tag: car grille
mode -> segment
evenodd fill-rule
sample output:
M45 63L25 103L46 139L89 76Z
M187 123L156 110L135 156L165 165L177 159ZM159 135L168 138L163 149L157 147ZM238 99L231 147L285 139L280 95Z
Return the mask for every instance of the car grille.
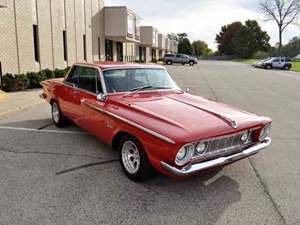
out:
M242 143L241 139L242 133L230 136L222 137L214 139L208 141L208 145L207 149L205 153L201 155L199 155L195 152L193 159L195 159L198 161L202 161L216 157L225 156L232 154L234 154L240 152L244 149L254 144L255 142L254 140L255 130L251 130L253 131L250 131L250 135L248 140L246 144Z

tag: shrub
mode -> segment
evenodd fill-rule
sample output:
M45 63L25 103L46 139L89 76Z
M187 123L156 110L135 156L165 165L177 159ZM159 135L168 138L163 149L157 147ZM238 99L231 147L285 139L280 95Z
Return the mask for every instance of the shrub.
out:
M15 75L9 74L7 74L3 76L3 88L4 90L9 92L12 91L18 91L26 89L28 86L28 81L25 75L23 74Z
M13 86L14 78L12 74L5 74L3 77L3 87L4 91L11 91Z
M68 70L68 68L64 69L55 69L54 72L55 78L63 78L66 74Z
M54 72L48 69L43 70L40 72L43 72L43 76L47 78L45 79L50 79L55 78Z
M30 72L26 74L27 80L28 78L29 86L27 87L31 88L35 88L40 87L39 81L40 83L39 74L40 73Z
M152 59L151 63L152 62L153 63L157 63L157 60L156 59Z

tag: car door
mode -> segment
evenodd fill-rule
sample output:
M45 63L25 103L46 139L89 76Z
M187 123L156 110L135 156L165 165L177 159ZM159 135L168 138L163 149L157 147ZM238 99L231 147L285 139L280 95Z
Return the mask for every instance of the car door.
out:
M79 88L81 91L77 101L79 105L78 110L78 115L77 124L82 128L93 134L99 138L105 141L106 140L105 135L105 129L107 126L108 117L105 113L101 112L107 104L97 100L97 94L104 94L103 85L99 71L99 69L95 67L90 67L86 66L81 69L79 81Z
M176 63L181 63L182 58L181 60L181 54L176 54L176 58L175 56L174 61Z
M281 67L281 59L280 58L276 58L272 60L272 67L277 68Z
M73 66L67 78L64 80L61 94L60 95L59 101L59 105L64 115L71 120L75 122L77 118L76 100L80 94L80 91L78 90L79 82L80 71L80 67L76 66Z

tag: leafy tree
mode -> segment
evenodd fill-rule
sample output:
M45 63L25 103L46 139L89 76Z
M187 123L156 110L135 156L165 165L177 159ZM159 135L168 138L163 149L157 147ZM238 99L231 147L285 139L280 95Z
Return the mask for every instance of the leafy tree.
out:
M210 55L208 54L212 53L212 50L208 48L208 46L206 42L199 40L198 41L194 41L192 44L193 50L193 54L197 56L206 55Z
M177 43L178 42L178 38L177 34L173 33L170 33L167 35L168 39L169 39Z
M182 41L183 39L188 38L188 37L187 33L178 33L177 36L178 41Z
M222 27L221 32L217 35L216 40L218 44L218 50L221 55L236 55L243 58L247 58L252 56L255 52L260 51L268 51L270 47L269 42L270 38L267 32L263 31L259 25L256 20L247 20L244 25L239 22L235 22L231 24Z
M242 58L248 58L252 56L255 52L260 51L265 51L269 50L270 46L269 42L270 38L267 32L261 30L261 28L257 22L258 21L252 20L248 20L234 36L232 39L232 43L234 44L234 53Z
M298 56L296 55L300 54L300 37L294 37L294 38L290 40L288 44L282 47L282 55L292 57Z
M242 23L240 22L236 22L229 24L222 27L220 32L216 37L216 41L218 45L218 50L221 55L234 55L235 53L234 45L233 40L234 36L240 31L242 27Z
M178 46L178 53L190 55L192 54L193 50L190 40L187 38L183 38L183 39L179 41Z

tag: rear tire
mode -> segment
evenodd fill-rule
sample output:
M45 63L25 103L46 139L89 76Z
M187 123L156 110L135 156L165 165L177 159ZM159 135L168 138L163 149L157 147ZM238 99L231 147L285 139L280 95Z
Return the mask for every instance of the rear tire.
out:
M145 151L141 143L134 137L129 135L125 135L122 139L119 146L119 150L120 162L123 170L126 176L130 179L136 182L138 182L146 180L150 178L153 173L154 169L153 168L149 162Z
M56 124L54 125L60 128L64 127L67 123L67 121L60 109L60 108L57 102L55 101L53 101L51 105L51 111L53 123Z

